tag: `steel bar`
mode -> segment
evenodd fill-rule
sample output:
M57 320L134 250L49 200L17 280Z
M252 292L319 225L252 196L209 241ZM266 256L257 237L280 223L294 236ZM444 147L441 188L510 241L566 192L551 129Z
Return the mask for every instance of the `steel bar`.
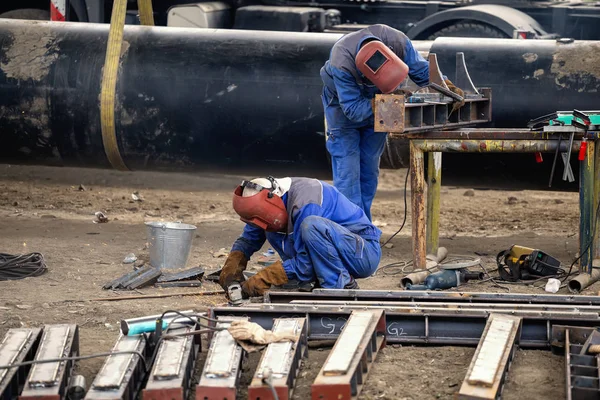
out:
M449 131L437 130L425 133L408 133L402 136L406 139L424 139L435 140L440 139L444 140L449 139L464 139L477 140L481 139L488 140L542 140L557 141L563 133L553 132L534 131L527 129L520 129L480 128L463 128ZM578 132L575 136L578 140L582 138L583 132ZM565 148L566 144L560 147Z
M568 327L565 333L565 373L567 400L581 400L596 399L600 398L600 366L598 363L598 356L588 354L584 355L580 354L584 342L574 340L570 334L571 329Z
M74 361L68 361L50 362L46 363L34 364L29 372L22 392L19 398L21 400L38 400L43 399L56 400L65 398L67 387L74 364ZM79 346L78 329L77 325L63 325L46 325L34 360L46 360L67 357L77 356L79 351Z
M148 381L142 393L142 400L183 400L187 399L191 386L196 359L200 343L199 336L182 336L174 338L162 340L158 346L156 360L148 377ZM193 326L177 326L168 331L171 334L183 334L188 333L194 330Z
M237 344L231 335L226 329L215 333L211 341L206 360L199 382L196 388L196 400L235 400L237 392L238 382L241 372L241 365L243 358L244 352L240 345ZM246 319L246 317L238 314L238 317L222 315L218 316L219 321L216 326L222 328L226 328L235 320Z
M285 319L276 319L273 326L272 332L290 334L296 336L296 341L271 343L264 352L259 363L252 381L248 389L248 400L264 400L273 399L273 395L268 384L264 383L262 379L272 379L271 384L275 391L279 400L290 400L301 364L301 360L308 355L307 330L308 325L305 318L287 318Z
M441 152L428 153L427 182L427 203L426 240L426 250L428 254L437 254L439 243L439 227L441 188L442 156Z
M15 328L9 329L0 345L0 365L9 365L33 360L39 344L41 328ZM24 366L8 369L0 369L0 400L12 400L17 399L31 366Z
M600 306L600 296L534 294L494 293L462 292L436 291L375 290L329 289L317 288L310 292L268 291L265 297L265 303L288 303L294 300L329 300L352 301L379 301L408 302L435 302L458 303L503 303L577 305L593 305Z
M369 307L397 307L424 310L431 309L466 310L497 310L534 311L571 312L579 312L598 313L600 316L600 306L588 305L569 305L547 304L530 304L508 303L465 303L425 302L403 302L381 301L350 301L328 300L293 300L290 304L298 305L327 306L336 307L334 306Z
M146 375L144 364L138 355L132 353L130 354L121 354L108 356L105 361L102 367L96 376L85 397L86 400L132 400L137 399ZM134 336L127 336L121 333L112 351L136 351L148 358L151 348L147 341L142 335Z
M580 211L579 237L581 257L579 267L579 271L591 274L592 270L593 238L593 222L595 214L594 202L595 162L595 141L588 141L585 158L584 160L580 161L580 179L579 183Z
M311 387L312 400L357 399L380 349L384 347L386 334L385 317L383 310L375 310L365 311L353 310L349 318L327 358L317 377Z
M471 400L494 400L500 397L507 373L517 348L516 344L520 334L521 318L497 314L492 314L488 319L487 323L458 395L458 399Z
M511 140L505 140L467 139L453 138L449 135L448 139L412 139L411 143L415 148L425 152L452 152L475 153L534 153L538 152L547 153L555 152L557 145L557 141L540 139L529 139L523 140L519 139ZM575 151L579 150L580 142L574 142L571 149ZM568 144L563 141L560 146L560 151L566 151ZM452 134L452 130L448 133Z
M594 148L595 146L594 161L595 170L594 177L594 186L593 215L594 221L591 225L595 228L593 233L593 250L591 253L593 258L593 262L599 260L600 262L600 221L597 221L598 216L595 214L598 209L600 202L600 143L596 142ZM596 265L600 265L599 261Z
M414 141L410 141L410 176L411 180L412 228L413 260L415 269L424 269L426 266L426 235L425 206L425 192L424 169L424 152L414 145Z
M309 325L309 340L329 340L337 337L352 310L384 309L386 313L387 335L387 342L407 344L434 344L477 345L481 336L490 312L482 310L465 310L431 309L424 311L416 309L397 307L387 307L315 306L284 304L263 304L255 307L223 308L214 308L209 311L214 316L246 316L266 329L271 329L274 318L295 318L306 317ZM520 340L521 347L538 348L548 348L550 343L552 325L566 325L595 326L600 324L598 313L563 312L494 310L495 313L503 313L524 318Z

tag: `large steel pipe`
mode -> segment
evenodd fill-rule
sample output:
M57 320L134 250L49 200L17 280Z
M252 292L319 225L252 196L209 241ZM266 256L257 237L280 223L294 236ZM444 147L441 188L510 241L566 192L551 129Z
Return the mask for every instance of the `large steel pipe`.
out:
M116 126L119 149L126 164L133 169L267 168L280 172L285 167L328 171L323 132L323 117L319 71L339 35L327 34L162 28L126 26L117 91ZM106 25L3 20L0 26L0 161L109 167L102 143L99 110L100 83L108 30ZM444 73L453 77L455 52L464 51L474 82L479 86L491 86L493 90L493 111L495 124L499 126L521 126L529 119L560 108L600 109L600 97L597 92L599 71L595 58L600 45L594 42L558 44L553 41L531 41L470 39L439 39L434 42L416 42L416 47L426 53L430 46L438 55ZM574 64L574 54L582 57Z

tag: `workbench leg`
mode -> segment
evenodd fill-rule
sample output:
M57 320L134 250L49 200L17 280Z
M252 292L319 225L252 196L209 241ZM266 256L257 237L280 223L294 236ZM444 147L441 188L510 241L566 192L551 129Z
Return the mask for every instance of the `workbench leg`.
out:
M592 222L591 220L592 229L595 225L593 248L591 254L593 254L593 260L597 267L600 263L600 223L594 221L597 217L596 214L600 200L600 144L597 140L593 142L594 147L594 151L589 154L594 154L594 166L595 172L594 177L594 200L592 210Z
M439 228L440 206L441 175L442 155L441 151L428 153L427 182L427 215L426 236L427 234L426 246L427 254L431 254L436 255L439 245Z
M424 169L424 155L423 151L415 147L411 140L410 147L410 163L411 185L412 217L412 236L413 256L414 268L421 269L426 267L426 230L425 207L425 198L424 194L425 190Z
M594 251L592 242L592 226L595 213L594 204L595 182L596 180L594 176L595 170L595 146L594 142L590 141L587 147L587 153L585 159L580 162L580 186L579 190L580 202L580 230L579 234L580 246L580 257L579 272L591 273L592 259L590 256ZM586 251L588 245L592 247L590 251Z

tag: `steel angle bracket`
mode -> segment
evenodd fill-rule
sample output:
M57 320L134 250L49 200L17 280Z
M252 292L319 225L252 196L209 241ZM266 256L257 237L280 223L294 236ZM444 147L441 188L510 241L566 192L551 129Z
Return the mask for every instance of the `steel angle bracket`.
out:
M477 348L459 392L458 399L469 400L494 400L500 397L507 373L517 348L517 342L520 336L521 318L507 315L491 314L488 320Z
M85 397L86 400L115 400L119 399L128 400L133 400L137 398L140 391L146 375L144 364L138 355L133 353L129 354L117 354L108 356L91 385ZM112 351L136 351L140 353L148 360L151 351L151 347L144 336L140 335L134 336L128 336L121 333Z
M162 340L159 345L155 362L149 375L145 389L143 391L142 400L184 400L188 398L190 388L200 342L195 340L195 336L183 336L174 338ZM195 329L191 325L169 330L169 334L178 334L189 333Z
M41 328L16 328L8 330L0 345L0 365L7 365L20 363L33 360L38 347L42 330ZM32 366L23 366L9 369L0 369L0 400L13 400L17 398L21 390L26 377Z
M569 326L565 333L565 366L566 396L567 400L579 400L596 399L600 398L600 356L597 354L581 354L584 343L578 340L576 342L577 334L572 340L570 336L571 330Z
M341 333L317 377L311 387L312 400L348 400L357 398L364 384L377 355L380 349L385 346L385 338L386 332L385 315L383 310L364 311L355 309L350 316Z
M463 53L458 52L456 56L456 76L455 81L458 87L464 90L464 106L457 110L453 110L453 99L448 96L449 91L438 65L436 54L429 54L429 81L436 90L427 87L428 92L412 94L407 100L403 94L379 94L375 96L374 111L374 129L378 132L388 132L392 134L413 133L441 130L453 129L490 122L492 117L491 101L492 97L491 89L487 88L478 89L474 86L467 69Z
M241 364L244 356L244 352L241 346L237 344L231 335L226 329L215 333L212 338L207 354L207 358L196 389L196 400L235 400L237 392L238 383L241 373ZM249 319L243 316L239 317L219 316L216 326L220 328L226 328L235 320L245 320Z
M272 331L276 333L290 334L295 336L297 340L269 344L263 354L259 363L252 381L248 389L248 400L267 400L273 398L271 389L267 384L263 382L264 378L270 375L272 380L271 384L275 390L279 400L284 400L291 399L292 393L301 364L301 360L306 357L308 353L307 334L308 325L305 318L280 318L275 320Z
M65 398L67 387L74 365L74 361L62 361L60 362L54 362L34 364L31 368L25 382L23 390L19 398L21 400L57 400ZM34 360L46 360L60 358L77 356L79 353L79 334L77 325L45 325L41 340L36 353Z

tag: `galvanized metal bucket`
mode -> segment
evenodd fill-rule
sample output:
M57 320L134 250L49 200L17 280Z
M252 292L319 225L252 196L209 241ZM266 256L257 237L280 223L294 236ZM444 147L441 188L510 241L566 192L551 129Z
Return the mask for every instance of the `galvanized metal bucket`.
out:
M196 226L181 223L171 222L146 222L149 246L149 252L150 264L154 267L160 269L180 269L185 267L189 257L193 239L196 230Z

